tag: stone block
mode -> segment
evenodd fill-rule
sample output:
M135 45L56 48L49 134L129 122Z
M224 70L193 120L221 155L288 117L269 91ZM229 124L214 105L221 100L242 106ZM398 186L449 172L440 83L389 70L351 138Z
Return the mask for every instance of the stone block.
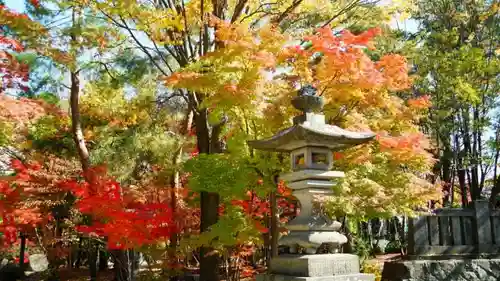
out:
M356 255L348 254L319 254L315 255L304 255L300 256L294 255L281 255L271 260L270 269L270 273L282 275L302 277L316 277L342 275L359 273L359 259Z
M386 239L381 239L377 242L377 246L381 252L382 253L386 253L387 244L388 246L390 242L390 241Z
M333 276L309 277L300 277L283 275L263 274L256 276L256 281L375 281L375 276L371 274L356 273L356 274L339 275Z
M346 236L338 232L332 231L302 231L292 230L288 235L281 237L279 241L279 245L283 245L292 246L299 245L306 249L306 254L315 254L320 246L324 243L330 243L335 248L339 248L348 241L347 240ZM295 254L294 252L291 251L290 253ZM297 257L296 255L293 257Z
M382 275L382 281L495 281L500 280L500 259L451 259L447 260L424 260L402 261L395 261L385 262Z
M48 269L49 265L49 263L47 258L48 257L43 254L34 254L29 256L29 262L31 269L35 272L42 272Z

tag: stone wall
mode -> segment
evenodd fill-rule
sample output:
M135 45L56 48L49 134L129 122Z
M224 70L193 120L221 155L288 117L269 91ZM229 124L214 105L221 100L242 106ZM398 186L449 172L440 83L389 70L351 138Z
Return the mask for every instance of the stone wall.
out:
M451 259L449 260L422 260L385 262L382 276L382 281L495 281L500 280L500 259L470 259L456 260Z

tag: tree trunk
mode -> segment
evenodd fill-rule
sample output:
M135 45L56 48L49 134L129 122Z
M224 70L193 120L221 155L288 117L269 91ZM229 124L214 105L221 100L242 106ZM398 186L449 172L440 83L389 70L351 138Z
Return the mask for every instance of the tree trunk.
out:
M270 248L271 250L271 239L270 232L266 232L268 233L263 233L263 252L265 260L265 264L267 268L268 267L270 266L271 253ZM265 227L269 229L271 224L270 220L270 216L269 216L266 214L264 214Z
M464 158L469 157L471 164L471 173L469 177L469 189L471 193L471 199L474 200L478 199L480 195L479 192L480 192L478 184L478 174L477 170L476 159L474 159L475 155L473 153L470 135L470 125L469 110L463 110L462 117L463 121L462 134L464 149Z
M403 246L406 244L407 236L405 231L406 225L406 216L403 216L402 221L402 225L400 231L401 247L401 253L402 255L406 255L406 248ZM397 226L397 223L396 224Z
M271 215L270 225L271 239L271 258L274 258L278 256L278 241L279 237L278 224L278 217L279 215L277 209L277 196L276 191L274 191L270 193L270 205L271 211L270 209ZM276 175L274 178L274 182L277 187L279 183L279 177Z
M70 89L70 103L72 127L72 136L78 153L84 176L86 181L90 183L88 179L88 172L90 168L90 159L88 150L85 141L82 128L79 104L80 79L78 70L75 69L70 72L70 78L71 82ZM97 267L95 266L97 262L97 251L91 250L89 254L90 272L91 281L96 280L97 276ZM71 35L71 43L72 47L76 47L78 41L74 31ZM73 9L72 18L73 26L78 25L77 21L79 21L76 11ZM93 244L91 240L91 245Z
M354 252L353 245L353 239L354 235L349 227L348 223L348 219L345 215L342 221L342 227L341 229L344 234L347 238L347 242L346 243L342 245L342 253L352 253ZM361 235L361 227L359 227L360 224L358 223L358 235Z
M483 169L482 152L483 145L482 144L482 132L481 130L483 126L481 125L482 121L480 114L480 107L475 107L473 113L473 118L474 122L473 125L474 137L473 144L474 142L473 149L473 157L474 155L473 165L476 175L477 186L478 192L478 198L480 198L483 190L485 178L485 174Z
M25 267L25 261L24 256L25 258L26 241L26 237L23 232L22 234L21 232L20 239L20 248L19 265L21 269L24 273Z
M493 186L489 200L490 204L492 207L496 207L497 202L496 198L497 196L500 192L500 180L498 177L497 172L498 162L500 154L500 127L496 129L495 145L496 143L494 162L493 179L494 181Z
M177 190L181 187L180 176L180 171L176 168L172 175L171 184L171 208L174 215L174 221L177 225L177 218L176 214L177 206ZM170 258L172 262L178 262L176 253L179 239L177 233L173 233L170 239ZM186 135L190 132L192 126L193 118L193 111L189 108L182 128L179 134ZM174 167L178 165L181 161L182 156L183 152L182 143L173 159L173 163ZM178 280L178 276L173 276L169 279L172 281Z
M278 241L279 237L278 224L278 218L276 196L276 192L272 191L270 196L271 214L270 222L271 222L270 228L271 236L271 258L274 258L278 256Z
M132 250L115 250L111 252L114 261L115 277L114 281L135 281L138 269L138 261L139 255Z
M466 178L465 180L466 174L465 176L466 172L463 168L460 168L458 171L458 177L461 193L462 206L464 207L468 206L468 191L466 183Z
M70 103L71 112L72 130L73 139L81 162L82 169L85 173L89 170L90 166L90 161L88 149L87 149L83 133L80 114L79 105L79 97L80 83L79 74L75 72L71 72Z
M88 172L90 168L90 161L88 149L87 149L83 133L80 115L79 104L79 93L80 83L79 76L77 72L71 72L70 102L71 111L72 129L73 138L80 160L85 179L89 183L88 176ZM97 268L96 264L98 251L92 249L89 253L89 259L90 267L89 265L90 275L91 281L97 280ZM89 242L92 244L95 242L91 241Z
M497 199L496 198L500 192L500 181L499 177L496 177L494 181L495 182L493 187L491 193L489 200L490 204L492 207L496 207L497 203Z
M89 255L88 261L89 265L90 281L97 281L97 277L98 267L97 262L98 264L98 249L97 242L91 239L89 242L90 242Z
M215 143L211 143L211 141L218 141L218 135L216 134L214 129L212 129L212 134L209 133L208 122L208 113L207 109L200 109L195 112L194 120L196 128L197 142L199 153L219 153L220 151ZM201 232L205 232L209 230L210 226L218 222L218 210L220 202L219 194L217 193L204 191L200 193L201 209L201 222L200 226ZM204 281L219 281L219 258L210 247L202 247L200 251L200 278Z
M443 154L441 158L441 168L442 176L441 180L446 184L445 187L448 188L448 194L445 194L444 198L443 199L443 205L449 204L451 200L450 199L451 188L452 188L450 185L451 181L452 167L452 162L453 154L450 145L449 141L447 142L443 142L444 146Z
M208 231L213 224L217 223L218 219L219 196L217 193L209 192L201 192L201 231L203 232ZM206 247L202 247L200 253L200 274L201 280L206 281L219 281L219 259L218 254L214 253L212 248Z
M82 247L83 241L84 238L80 236L79 239L77 252L76 256L77 254L76 260L74 266L75 268L79 269L81 264L81 260L83 251Z
M99 252L99 271L106 271L108 268L108 262L109 256L107 251L101 250Z

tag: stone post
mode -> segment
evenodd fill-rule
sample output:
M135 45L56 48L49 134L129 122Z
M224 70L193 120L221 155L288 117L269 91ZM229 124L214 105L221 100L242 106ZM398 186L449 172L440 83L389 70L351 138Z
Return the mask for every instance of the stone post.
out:
M407 255L418 255L425 254L425 250L429 243L428 235L427 216L421 216L414 218L408 218L408 250Z
M491 228L490 211L489 202L486 200L474 200L475 218L475 226L477 238L478 248L479 252L488 252L492 244L494 244L491 233Z

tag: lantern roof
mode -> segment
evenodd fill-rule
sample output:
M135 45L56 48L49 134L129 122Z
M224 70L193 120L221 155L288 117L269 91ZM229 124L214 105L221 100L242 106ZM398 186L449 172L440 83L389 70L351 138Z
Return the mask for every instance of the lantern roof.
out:
M273 136L267 139L248 141L249 146L255 149L280 152L289 152L304 147L319 147L328 148L334 150L340 150L368 142L376 136L373 132L354 132L343 129L337 126L326 124L324 115L320 113L324 105L322 97L316 95L316 90L311 86L306 86L300 90L298 96L291 101L294 107L302 111L303 114L294 118L294 125L277 133Z

